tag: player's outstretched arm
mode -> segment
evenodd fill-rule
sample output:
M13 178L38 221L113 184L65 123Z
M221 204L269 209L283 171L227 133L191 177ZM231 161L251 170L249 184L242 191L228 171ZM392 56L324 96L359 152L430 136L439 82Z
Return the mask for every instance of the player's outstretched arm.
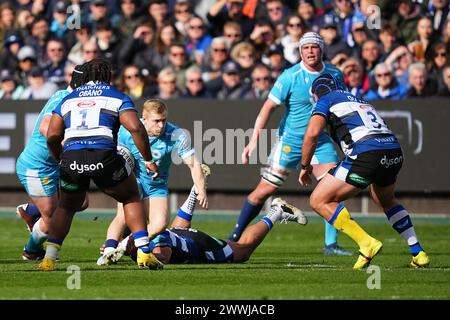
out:
M264 103L256 119L252 136L248 145L244 149L241 156L243 164L248 164L249 158L254 150L256 148L261 130L265 128L270 117L272 113L277 106L277 104L268 98Z
M64 131L65 127L63 119L61 116L55 113L51 117L47 132L47 145L50 152L55 161L59 163L62 151L62 147L61 143L64 138Z
M132 111L128 111L126 112L122 112L119 117L121 125L123 125L130 133L136 146L143 157L145 165L147 169L147 173L153 172L152 178L155 179L158 175L158 169L156 165L152 160L152 156L147 133L145 127L139 119L136 112Z
M198 194L197 199L202 208L207 209L208 207L208 200L206 190L206 183L202 168L201 169L201 164L197 158L193 155L183 160L185 164L189 167L194 184Z
M313 115L311 118L303 140L302 149L301 169L299 177L299 181L302 186L308 186L312 181L311 175L312 171L311 160L314 154L315 150L317 146L319 136L321 132L326 126L326 120L323 116L319 115Z

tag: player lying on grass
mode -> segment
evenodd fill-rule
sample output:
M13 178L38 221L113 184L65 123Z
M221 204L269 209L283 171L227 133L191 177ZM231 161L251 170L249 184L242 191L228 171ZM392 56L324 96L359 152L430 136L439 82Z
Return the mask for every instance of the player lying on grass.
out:
M304 225L307 223L307 219L300 210L286 203L283 199L277 198L272 201L270 211L256 223L246 229L238 241L226 240L217 239L199 230L191 228L194 206L189 209L181 207L187 211L179 212L172 222L171 227L150 241L150 247L153 253L161 263L161 268L166 264L201 263L225 263L229 262L240 263L247 261L255 249L261 244L276 222L291 221ZM136 260L136 249L132 236L124 239L118 249L116 249L116 255L119 259L123 254L130 256L132 260Z
M311 91L316 102L303 142L302 151L301 170L298 181L305 186L310 185L312 170L311 162L320 134L328 124L328 133L341 148L346 157L319 182L311 195L310 202L311 207L339 230L351 237L359 246L360 255L353 268L360 269L368 266L373 257L382 249L382 243L369 235L352 219L347 209L342 202L356 195L362 190L368 187L373 200L385 213L393 228L405 239L413 256L410 265L415 268L429 266L429 258L419 243L409 213L395 198L395 183L403 163L404 157L399 143L396 137L377 113L373 106L345 91L333 75L329 74L323 74L314 80Z
M39 115L37 120L29 142L20 155L17 161L16 168L16 174L33 203L20 205L16 209L17 214L24 219L27 225L30 235L22 253L23 260L40 260L46 255L42 245L47 239L51 217L57 205L59 180L60 170L58 164L52 157L47 147L46 137L49 124L53 111L63 99L78 87L82 85L82 78L84 65L76 65L72 73L70 83L67 89L57 91L47 102ZM79 210L81 211L88 206L87 197Z
M128 160L132 163L139 164L134 167L134 171L143 201L145 210L148 214L148 231L150 239L167 229L170 217L168 195L168 180L173 156L178 155L189 168L194 185L190 194L190 201L198 201L203 208L207 210L208 202L205 184L205 179L201 164L195 156L195 152L186 133L175 125L167 121L168 115L167 105L163 101L156 99L150 99L144 102L142 113L142 121L146 130L152 150L153 158L159 169L159 175L156 179L152 179L147 175L142 161L142 157L130 134L125 128L121 127L118 140L119 145L129 150ZM104 252L97 262L98 266L110 263L111 254L117 246L123 235L126 228L122 204L119 202L116 216L108 228Z

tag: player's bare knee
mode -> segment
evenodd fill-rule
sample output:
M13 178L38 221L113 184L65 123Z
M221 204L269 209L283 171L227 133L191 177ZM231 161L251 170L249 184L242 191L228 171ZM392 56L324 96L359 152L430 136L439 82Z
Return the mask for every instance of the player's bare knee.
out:
M324 203L323 199L317 193L313 192L310 197L309 202L310 206L314 211L319 212L321 207L323 207Z

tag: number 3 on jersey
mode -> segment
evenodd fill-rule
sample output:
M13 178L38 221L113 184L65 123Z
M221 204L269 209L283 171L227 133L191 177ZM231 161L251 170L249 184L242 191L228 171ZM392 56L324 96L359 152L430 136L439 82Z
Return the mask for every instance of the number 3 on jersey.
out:
M387 127L384 121L379 117L377 113L373 108L372 106L368 105L360 105L358 112L366 127L370 129L375 128L373 129L378 129L387 128Z
M74 125L72 126L78 129L90 129L95 128L99 126L100 114L100 109L96 108L88 109L87 107L86 109L82 109L74 110L71 113L71 120Z

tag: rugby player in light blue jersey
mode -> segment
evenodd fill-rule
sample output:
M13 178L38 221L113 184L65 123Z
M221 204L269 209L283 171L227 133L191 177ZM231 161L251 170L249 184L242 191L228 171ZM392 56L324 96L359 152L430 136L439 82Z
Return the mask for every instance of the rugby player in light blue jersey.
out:
M178 214L189 220L192 218L191 209L197 200L205 210L208 205L204 175L201 164L195 156L195 151L192 147L189 138L184 131L173 124L167 121L168 113L167 105L163 101L156 99L149 99L143 104L142 120L147 131L149 143L152 150L152 156L158 167L159 171L158 177L153 180L146 175L145 168L142 163L142 157L129 132L123 126L119 131L119 145L126 147L131 153L136 165L134 170L138 183L149 222L147 230L151 239L165 230L168 225L170 216L168 198L168 179L173 157L178 154L185 164L189 167L194 185L185 204L179 210ZM126 226L122 206L119 202L117 214L109 226L103 252L96 264L101 265L107 265L119 259L114 252L123 236Z
M148 174L152 173L152 179L158 176L158 169L153 160L145 128L139 119L134 105L130 98L110 84L112 74L109 62L102 59L94 59L87 63L83 75L83 85L65 97L53 111L47 134L47 146L52 156L60 165L60 193L58 205L51 219L45 256L37 269L44 271L54 271L57 254L70 229L74 215L85 199L91 180L105 193L124 205L124 213L127 224L133 234L138 253L137 263L140 268L158 269L161 264L150 251L144 211L140 198L135 177L129 166L117 151L117 136L119 128L122 125L129 130L142 156L142 161Z
M58 91L50 98L40 113L29 141L25 148L18 158L16 165L16 173L21 183L34 204L25 204L17 207L17 212L27 223L30 234L28 241L22 253L23 260L39 260L43 258L45 254L42 244L46 241L51 217L57 205L59 180L59 168L58 164L52 157L48 150L47 146L46 135L52 112L65 97L82 84L82 80L83 66L79 65L74 68L70 83L67 89ZM80 209L80 210L87 208L87 199Z
M290 68L284 71L276 81L256 120L253 134L249 143L245 148L242 154L242 162L247 165L249 157L256 147L261 130L265 128L271 114L277 106L283 105L286 109L285 115L280 124L278 132L278 138L269 157L269 162L257 187L248 195L234 229L228 239L237 241L245 228L259 213L266 199L277 191L282 185L290 172L298 168L302 152L302 141L313 107L313 102L310 93L311 83L322 73L332 73L344 84L343 74L337 68L322 61L324 43L322 38L314 32L307 32L300 40L299 45L302 61ZM338 159L335 149L331 140L326 134L322 133L319 140L319 144L313 159L314 175L318 180L325 175L327 171L335 165ZM347 255L352 254L337 245L337 231L325 221L325 254L340 254Z
M419 243L409 213L395 198L395 184L403 163L404 158L400 144L395 136L373 107L369 103L354 96L345 89L332 74L323 74L314 81L312 87L312 94L317 102L303 140L302 169L299 176L299 182L305 186L311 183L312 168L311 163L321 132L328 126L329 134L340 147L345 155L345 159L341 162L321 180L311 195L310 202L312 208L338 229L348 235L358 244L360 253L358 259L353 268L360 269L368 266L373 257L381 250L382 243L369 235L351 218L347 209L342 202L356 195L362 190L368 187L372 198L378 207L384 211L393 228L402 236L409 246L412 255L411 266L416 268L429 266L429 260L428 256Z

